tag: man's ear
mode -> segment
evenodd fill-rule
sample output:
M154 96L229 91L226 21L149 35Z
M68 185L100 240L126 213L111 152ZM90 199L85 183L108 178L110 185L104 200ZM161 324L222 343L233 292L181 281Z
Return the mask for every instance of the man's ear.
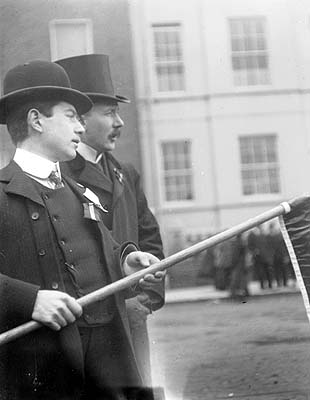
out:
M43 131L41 123L41 116L40 112L36 109L33 108L28 111L27 118L28 126L29 126L34 130L40 133Z

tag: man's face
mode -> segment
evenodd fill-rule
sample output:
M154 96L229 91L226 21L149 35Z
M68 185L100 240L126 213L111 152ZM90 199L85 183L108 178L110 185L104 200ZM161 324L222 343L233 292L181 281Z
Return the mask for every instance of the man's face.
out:
M52 108L52 116L48 117L40 114L40 120L42 128L42 133L41 137L42 141L42 149L47 158L54 162L70 160L75 158L78 145L81 139L81 135L85 131L83 126L80 121L80 119L74 106L65 102L60 102Z
M95 103L92 109L84 117L86 124L86 131L82 136L82 141L99 152L100 153L114 150L117 140L120 136L122 128L124 124L118 113L119 111L117 102L112 101L110 102L104 102Z

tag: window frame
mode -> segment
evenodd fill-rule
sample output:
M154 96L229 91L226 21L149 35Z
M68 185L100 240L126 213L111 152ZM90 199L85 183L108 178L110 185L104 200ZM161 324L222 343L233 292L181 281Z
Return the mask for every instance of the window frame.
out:
M231 67L233 84L235 88L247 88L268 87L272 84L271 79L271 62L269 42L267 29L268 29L266 16L240 16L238 17L229 17L228 20L229 40L230 48L230 63ZM263 49L253 49L233 50L233 40L237 37L241 38L241 42L243 45L245 41L255 40L257 45L259 39L263 39L265 44ZM256 31L255 36L251 32L245 35L244 30L244 22L259 21L263 26L261 34ZM255 58L256 67L252 69L247 67L238 69L234 68L234 59L238 58L240 63L240 61L243 57L243 62L247 60L252 62ZM232 22L242 23L242 33L234 34L232 28ZM259 56L264 56L267 61L267 68L260 68L258 64ZM237 83L237 75L239 71L245 76L246 82ZM251 71L254 75L255 79L254 83L249 82ZM266 75L264 79L266 80L264 82L263 79L264 74ZM239 26L239 32L240 30L240 25ZM256 57L252 58L252 56Z
M193 205L196 199L195 191L194 172L192 160L193 148L193 140L189 138L179 138L175 139L171 139L165 140L160 141L159 146L160 156L161 160L160 167L160 190L161 194L162 202L164 206L175 207L184 207ZM190 199L179 199L167 200L167 190L166 179L168 170L165 169L165 165L166 161L164 151L164 145L167 144L179 144L189 143L188 158L187 162L188 162L190 166L189 168L177 169L179 168L170 169L172 177L178 176L173 173L178 170L183 171L188 171L188 174L184 174L180 173L181 176L189 176L190 180L190 187L192 198ZM185 153L180 153L184 158ZM177 191L174 193L177 195Z
M239 152L240 183L241 195L243 199L251 201L262 200L266 200L270 198L281 198L283 188L281 180L281 173L279 151L278 141L279 139L277 133L261 133L259 134L243 134L238 136ZM273 151L275 155L276 160L272 162L267 160L267 161L251 163L243 163L242 160L243 156L242 151L242 139L250 139L254 140L259 138L262 139L274 138L274 147ZM256 172L261 170L262 171L269 172L271 168L276 169L277 174L277 178L278 192L272 192L270 191L265 193L253 192L255 193L246 194L244 188L245 188L245 184L243 176L243 171L252 171ZM256 179L254 184L256 189L259 183ZM269 189L271 188L270 175L269 177ZM254 146L253 143L251 143L252 150ZM265 142L264 147L267 147Z
M54 19L49 22L49 30L50 44L51 60L54 61L58 60L60 57L58 56L57 37L57 25L68 25L85 24L86 30L86 52L83 54L90 54L94 52L93 37L93 24L91 19L85 18L73 18L71 19Z
M170 22L160 23L152 23L151 26L152 48L152 60L153 82L153 92L158 96L166 97L169 96L178 96L183 95L186 91L186 75L185 56L183 34L183 28L182 23L178 22L174 22ZM176 60L170 61L165 60L159 61L156 59L157 45L155 38L156 29L161 29L159 28L165 29L165 28L169 31L175 29L178 35L179 43L180 60ZM177 66L181 66L182 68L181 81L182 79L182 88L173 90L159 90L159 76L157 70L157 66L168 66L169 64L173 64ZM169 79L169 74L167 74L165 79Z

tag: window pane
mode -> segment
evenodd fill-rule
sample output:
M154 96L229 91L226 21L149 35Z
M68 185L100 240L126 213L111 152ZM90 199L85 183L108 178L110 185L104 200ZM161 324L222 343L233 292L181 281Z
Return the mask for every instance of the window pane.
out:
M170 25L168 24L163 26L153 26L155 69L157 81L157 88L159 92L179 91L183 91L185 86L184 77L184 67L180 33L181 28L180 25Z
M270 82L268 69L269 65L265 27L265 19L261 17L257 18L238 18L229 20L231 40L231 51L232 67L234 75L234 81L237 86L247 85L266 84ZM240 73L243 69L244 73Z
M239 138L239 142L241 165L241 174L243 193L245 195L276 193L280 193L279 167L277 161L278 160L276 135L253 135L251 136L244 136Z
M73 18L68 20L59 19L50 21L50 30L51 52L51 59L55 60L89 53L93 52L93 39L92 24L89 19L77 19Z
M184 201L193 199L193 182L191 164L191 141L174 141L172 142L165 142L162 144L163 166L163 179L165 195L165 201Z

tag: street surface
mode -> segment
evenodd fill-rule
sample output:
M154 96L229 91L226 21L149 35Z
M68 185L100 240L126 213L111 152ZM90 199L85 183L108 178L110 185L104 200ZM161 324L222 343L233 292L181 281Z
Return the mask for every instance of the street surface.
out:
M164 387L166 400L215 400L219 399L250 400L310 400L310 329L301 296L297 294L251 297L247 303L237 303L229 301L203 302L176 304L168 304L161 310L153 314L149 320L149 331L152 344L153 386Z

